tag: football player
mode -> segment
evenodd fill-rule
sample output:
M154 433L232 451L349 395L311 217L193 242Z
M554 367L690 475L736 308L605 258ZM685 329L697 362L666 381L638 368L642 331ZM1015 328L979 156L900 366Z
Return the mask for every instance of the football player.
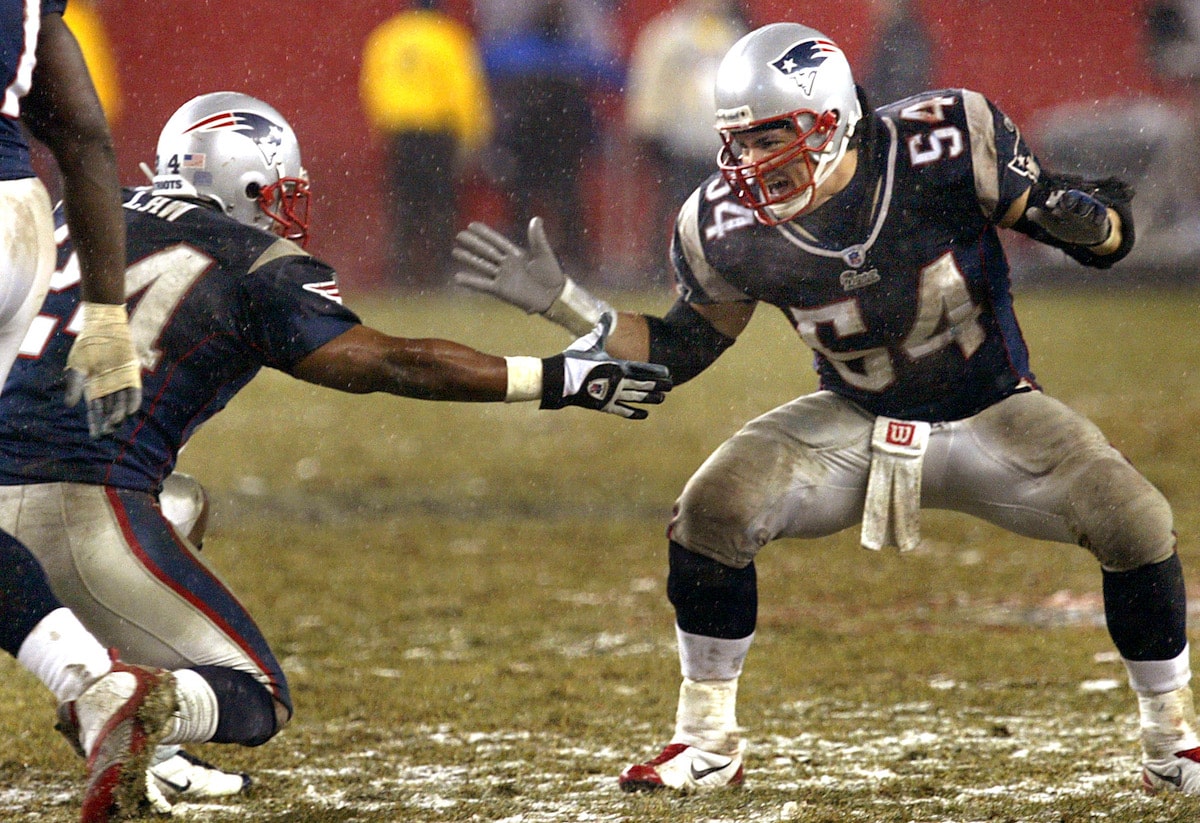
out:
M69 378L53 402L75 404L85 396L93 434L100 436L136 410L140 402L140 375L126 319L123 284L124 226L112 139L80 49L62 17L66 0L0 0L0 64L4 89L0 109L0 235L0 383L6 375L45 296L54 267L54 228L48 191L35 174L22 125L51 151L58 167L70 227L81 240L79 262L83 306L78 333L67 360ZM0 533L0 645L64 700L75 700L88 733L82 743L89 756L90 779L83 806L83 820L103 820L127 783L140 777L147 738L165 718L165 674L118 664L53 595L38 564L23 545L8 534Z
M171 670L178 711L157 743L166 768L151 771L167 788L186 789L192 773L175 759L178 744L206 742L260 745L276 734L293 712L286 678L267 642L242 604L197 555L185 534L164 517L157 496L187 438L266 366L310 382L353 393L383 392L420 399L500 402L539 401L544 409L579 406L640 420L647 412L635 404L658 404L671 385L665 368L610 359L603 351L608 319L587 340L551 358L495 357L446 340L399 338L366 326L342 303L334 270L305 252L309 185L294 131L276 110L253 97L225 92L198 96L178 109L161 130L152 185L124 192L130 329L144 370L144 400L135 415L102 440L90 440L87 415L59 402L67 353L78 331L81 300L78 251L58 211L59 257L48 297L0 396L0 525L26 543L45 569L54 591L100 641L134 663ZM59 714L69 730L75 718L70 701ZM233 791L244 784L233 774Z
M1127 189L1119 180L1087 181L1042 170L1014 122L981 94L967 90L929 91L871 111L842 52L826 35L802 25L782 22L752 31L727 52L716 79L716 124L723 141L716 172L687 199L678 215L670 252L679 298L663 318L621 313L608 352L668 365L677 384L698 375L734 342L760 302L779 307L814 354L821 388L750 421L703 464L684 487L670 525L668 597L673 604L683 678L673 736L655 757L625 769L618 782L626 790L716 790L742 783L744 740L735 718L737 685L757 624L756 554L776 537L817 538L861 522L864 547L917 545L919 506L962 511L1030 537L1083 546L1099 560L1108 628L1139 701L1144 788L1200 794L1200 755L1190 683L1184 583L1169 504L1106 440L1097 427L1038 388L1010 296L1009 270L996 229L1009 227L1059 249L1085 265L1106 269L1126 255L1135 240ZM457 281L553 319L578 334L611 308L563 278L536 220L524 250L480 223L459 234Z

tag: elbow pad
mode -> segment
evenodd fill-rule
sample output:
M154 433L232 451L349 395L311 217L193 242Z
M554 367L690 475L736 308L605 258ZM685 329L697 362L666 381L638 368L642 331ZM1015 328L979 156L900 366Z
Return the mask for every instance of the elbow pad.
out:
M668 366L674 385L680 385L700 373L715 361L736 340L721 333L685 302L677 301L663 318L644 316L649 327L649 362Z
M1012 227L1044 244L1058 248L1081 264L1095 268L1106 269L1125 257L1131 251L1135 241L1134 221L1131 206L1134 190L1123 181L1115 177L1089 181L1081 176L1046 172L1030 189L1026 212ZM1122 237L1119 246L1111 253L1100 255L1087 246L1075 244L1059 239L1029 217L1029 209L1042 208L1054 193L1071 189L1082 191L1097 199L1120 216Z

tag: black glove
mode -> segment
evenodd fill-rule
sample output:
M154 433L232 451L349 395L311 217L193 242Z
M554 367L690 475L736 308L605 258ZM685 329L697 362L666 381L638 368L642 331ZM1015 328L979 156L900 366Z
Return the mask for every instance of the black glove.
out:
M1030 203L1025 213L1026 217L1058 240L1079 246L1090 247L1104 243L1111 236L1112 226L1106 205L1085 191L1073 189L1035 189L1030 191Z
M661 404L672 385L668 369L660 365L614 359L603 349L613 322L611 315L605 313L593 332L577 340L563 352L543 360L541 409L554 409L575 406L611 413L633 420L645 419L648 413L645 409L631 407L629 403Z

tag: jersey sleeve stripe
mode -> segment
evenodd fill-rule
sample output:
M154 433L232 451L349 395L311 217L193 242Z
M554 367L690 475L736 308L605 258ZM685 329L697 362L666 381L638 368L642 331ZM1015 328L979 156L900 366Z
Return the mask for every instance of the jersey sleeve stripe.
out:
M977 196L983 215L989 219L995 219L1000 197L1000 173L995 140L994 121L991 108L984 96L976 92L964 89L963 98L971 149L971 156Z

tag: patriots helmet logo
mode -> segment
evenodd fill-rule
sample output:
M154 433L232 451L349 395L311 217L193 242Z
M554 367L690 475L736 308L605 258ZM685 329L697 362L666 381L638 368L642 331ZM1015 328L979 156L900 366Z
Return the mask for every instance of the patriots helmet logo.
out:
M798 85L804 85L804 79L809 78L808 84L811 88L811 78L814 70L818 68L831 56L842 54L841 50L831 41L823 39L810 39L795 44L769 64L785 76L795 79Z
M281 148L284 131L283 126L259 114L246 111L230 110L216 113L206 117L183 130L182 135L228 131L237 132L250 139L256 144L264 156L268 165L274 165L276 155Z

